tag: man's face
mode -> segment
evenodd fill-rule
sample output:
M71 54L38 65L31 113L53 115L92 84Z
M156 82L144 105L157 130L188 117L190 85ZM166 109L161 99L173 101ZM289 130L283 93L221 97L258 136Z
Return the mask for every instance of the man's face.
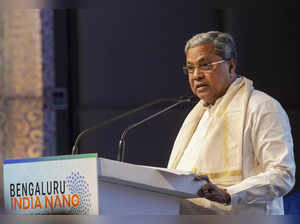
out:
M232 60L217 64L213 64L211 71L201 71L198 66L207 64L223 60L221 57L216 55L213 41L208 43L191 48L187 52L186 57L187 67L195 67L194 72L189 74L189 82L192 92L201 99L203 99L206 103L211 104L215 103L216 99L224 95L227 89L233 80L234 80L235 64Z

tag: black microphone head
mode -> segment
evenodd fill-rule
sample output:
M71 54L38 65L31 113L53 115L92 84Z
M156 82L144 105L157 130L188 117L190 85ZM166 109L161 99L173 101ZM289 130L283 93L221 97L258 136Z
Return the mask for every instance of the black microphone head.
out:
M199 101L198 97L195 96L195 95L192 95L188 96L183 96L179 97L180 102L181 101L194 102Z

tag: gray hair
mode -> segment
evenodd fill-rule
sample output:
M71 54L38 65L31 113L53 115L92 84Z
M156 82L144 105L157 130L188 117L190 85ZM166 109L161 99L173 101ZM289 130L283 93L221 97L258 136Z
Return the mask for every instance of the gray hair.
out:
M216 54L225 60L235 59L236 60L237 59L237 55L235 42L233 38L230 34L217 31L209 31L211 32L201 33L196 35L189 40L187 42L185 48L185 54L191 48L213 41L214 41L215 50Z

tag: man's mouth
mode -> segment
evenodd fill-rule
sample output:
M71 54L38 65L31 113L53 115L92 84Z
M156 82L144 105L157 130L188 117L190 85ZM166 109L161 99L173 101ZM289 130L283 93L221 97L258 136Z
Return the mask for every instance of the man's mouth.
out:
M197 90L201 90L207 87L208 85L203 83L201 84L197 84L196 87Z

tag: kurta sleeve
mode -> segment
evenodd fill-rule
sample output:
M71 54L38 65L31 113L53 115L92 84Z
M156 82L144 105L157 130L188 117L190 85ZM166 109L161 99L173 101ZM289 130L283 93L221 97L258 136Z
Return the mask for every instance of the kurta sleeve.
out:
M227 190L230 194L232 199L232 206L235 206L243 204L262 203L270 201L276 197L281 197L290 191L293 187L295 183L295 164L293 152L293 143L290 126L287 114L278 102L273 99L268 100L268 101L258 104L252 112L249 112L251 128L251 139L253 147L253 152L256 159L256 166L262 171L257 174L246 178L241 182L235 185L228 187Z

